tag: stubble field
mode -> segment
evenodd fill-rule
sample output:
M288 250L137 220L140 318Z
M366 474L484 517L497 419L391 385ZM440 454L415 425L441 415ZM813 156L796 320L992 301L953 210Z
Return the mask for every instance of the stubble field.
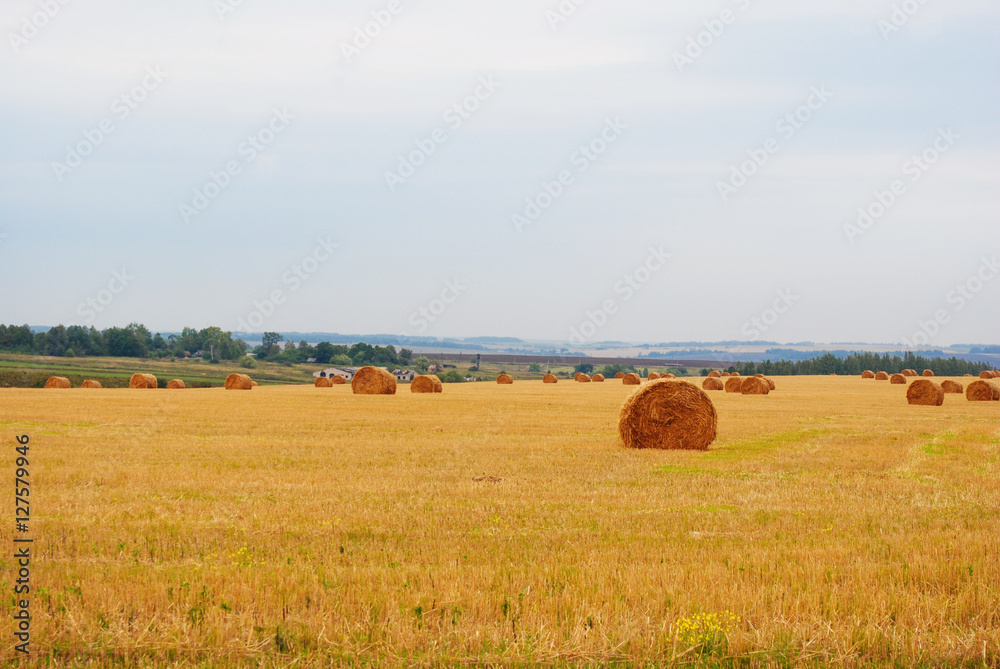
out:
M720 420L719 438L708 452L625 451L617 440L617 411L631 389L612 381L602 384L449 384L441 395L352 396L349 387L262 386L251 391L0 390L0 433L7 450L8 481L14 479L15 435L30 434L33 563L32 640L38 665L123 666L534 665L681 664L758 666L796 664L998 666L1000 652L1000 402L974 403L950 394L943 407L909 407L902 386L845 377L776 377L778 391L762 398L711 392ZM4 619L13 615L12 550L0 557ZM0 523L0 542L13 546L13 492L8 487L10 522ZM7 634L3 653L13 659L13 642Z

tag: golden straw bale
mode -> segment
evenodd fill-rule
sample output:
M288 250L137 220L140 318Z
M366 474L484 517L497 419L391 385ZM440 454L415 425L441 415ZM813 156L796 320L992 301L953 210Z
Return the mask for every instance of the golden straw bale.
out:
M52 376L46 381L45 388L52 389L67 389L72 387L71 383L67 377Z
M507 374L500 374L497 378L497 384L502 385L512 385L514 382L513 378Z
M331 379L324 377L317 377L314 383L314 387L319 388L329 388L333 386Z
M721 379L713 377L708 377L703 381L702 388L709 391L720 391L724 390L725 386Z
M183 380L175 379L168 382L167 389L186 389L186 384Z
M907 400L910 405L935 406L940 406L944 403L945 393L941 385L928 379L919 379L911 384L907 390Z
M940 384L946 394L963 394L965 390L962 384L952 380L945 380Z
M95 380L86 380L82 383L81 388L94 389L100 389L103 387L101 383Z
M763 379L755 376L743 379L740 391L742 395L768 395L770 392L770 385Z
M630 373L624 375L622 379L624 385L641 385L641 379L638 374L634 373Z
M154 389L158 388L158 380L153 374L137 373L131 377L129 385L130 389Z
M969 401L1000 401L1000 386L993 381L981 380L977 380L969 384L966 390L966 396Z
M414 377L410 385L412 393L427 394L439 393L443 392L443 385L439 377L435 375L422 375Z
M743 379L736 377L731 376L725 383L724 389L728 393L740 393Z
M554 384L558 383L558 379L555 375L551 374L546 374L543 378L543 383L548 384Z
M682 381L658 380L641 387L628 398L621 410L619 420L619 433L623 443L627 448L650 449L706 450L716 437L718 420L715 408L707 394L693 384Z
M232 373L227 378L225 384L226 390L252 390L254 383L250 377L244 374Z

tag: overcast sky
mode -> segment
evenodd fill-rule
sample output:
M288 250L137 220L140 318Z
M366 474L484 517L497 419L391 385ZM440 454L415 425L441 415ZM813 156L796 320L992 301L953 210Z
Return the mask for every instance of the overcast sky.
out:
M193 0L159 3L7 0L0 9L0 322L106 326L140 321L155 331L214 325L237 331L244 322L261 330L646 341L746 339L885 342L970 343L1000 343L1000 150L1000 8L994 0L861 0L618 1L535 1L383 0L364 2Z

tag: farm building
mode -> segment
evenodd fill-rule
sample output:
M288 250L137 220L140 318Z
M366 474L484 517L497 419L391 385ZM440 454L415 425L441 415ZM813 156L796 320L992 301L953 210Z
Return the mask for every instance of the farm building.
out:
M355 367L340 368L332 367L312 373L314 377L323 378L331 378L338 375L343 377L348 381L352 381L355 374L359 368Z

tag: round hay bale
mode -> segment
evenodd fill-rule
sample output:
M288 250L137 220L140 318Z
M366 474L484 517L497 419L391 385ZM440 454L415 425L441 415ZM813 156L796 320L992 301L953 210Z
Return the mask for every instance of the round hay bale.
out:
M918 376L917 372L915 370L911 369L904 369L901 373L905 376L910 377L914 377Z
M721 378L721 373L716 370L712 370L708 375L709 378Z
M676 379L675 375L671 373L661 374L660 377L662 379Z
M879 371L875 376L875 379L878 380L884 381L889 379L890 378L889 374L883 371Z
M946 380L941 383L942 388L946 394L963 394L965 389L962 384L952 380Z
M910 405L933 406L940 406L944 404L945 393L941 385L928 379L919 379L909 386L907 392L907 400Z
M627 448L677 450L706 450L716 437L718 420L715 408L707 394L690 383L682 381L659 380L643 387L631 395L622 407L619 418L619 433L623 443Z
M514 382L513 378L507 374L500 374L497 378L497 384L502 385L512 385Z
M730 375L733 377L737 377L737 378L741 377L741 374L738 372L734 372Z
M766 375L762 374L756 374L755 373L754 378L764 379Z
M411 392L421 394L443 393L443 385L440 379L435 375L421 375L415 377L410 384Z
M776 388L775 384L773 380L767 377L763 378L765 379L761 379L764 381L768 384L769 388L770 391L774 391Z
M657 380L660 378L660 374L655 372L650 372L647 378L648 381Z
M329 378L331 385L344 385L348 383L347 379L341 375L336 375Z
M603 382L605 381L605 377L601 374L597 373L599 374L594 374L592 378L592 382L599 383Z
M616 379L620 379L624 378L625 374L624 372L620 371L616 373L615 378Z
M723 371L721 375L723 378L727 378L731 377L731 373L727 371Z
M554 384L558 383L558 379L555 375L551 374L546 374L543 378L543 383L548 384Z
M995 378L1000 378L1000 371L995 370L993 371L994 377Z
M259 385L259 383L254 380L251 381L253 387L258 387Z
M973 378L975 377L971 374L967 373L963 375L965 376L963 377L968 378Z
M907 377L901 374L895 374L890 377L890 384L899 385L907 385Z
M984 371L980 373L979 378L982 379L993 379L995 374L991 371Z
M624 385L641 385L641 379L638 374L634 373L624 374L624 376L622 379Z
M725 382L724 388L726 393L740 393L743 380L738 377L731 377Z
M923 371L922 376L925 377L934 377L935 373L931 370L928 369Z
M175 379L168 382L167 389L186 389L186 385L184 381L179 379Z
M52 376L46 381L45 388L58 389L67 389L72 387L71 383L67 377Z
M314 387L319 388L329 388L333 386L332 382L329 378L325 377L317 377L314 383Z
M154 389L158 388L158 381L153 374L137 373L130 378L129 388L134 389Z
M103 387L101 383L95 380L86 380L82 383L81 388L94 389L100 389Z
M574 378L575 381L579 383L589 383L593 380L590 376L584 373L577 373Z
M395 395L397 390L397 382L395 376L383 369L367 365L356 372L351 383L353 395Z
M225 384L226 390L252 390L254 383L250 377L244 374L232 373L227 378Z
M992 381L982 380L978 380L969 384L966 390L966 396L969 401L1000 401L1000 386Z
M862 379L873 379L875 378L875 374L872 370L867 370L862 373Z
M725 386L721 379L722 378L709 377L704 380L702 386L703 389L709 391L720 391L724 390Z
M748 377L742 380L740 391L742 395L768 395L770 392L770 385L763 379L753 376L755 377Z

